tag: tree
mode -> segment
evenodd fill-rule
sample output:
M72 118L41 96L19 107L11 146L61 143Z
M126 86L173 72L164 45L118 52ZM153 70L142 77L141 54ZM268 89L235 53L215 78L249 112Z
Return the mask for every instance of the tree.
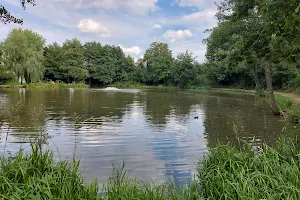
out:
M180 87L183 88L196 78L197 74L196 75L195 63L194 58L193 60L192 54L187 51L183 53L181 53L179 54L176 59L174 63L174 70L173 68L172 78L175 85Z
M0 21L5 24L8 23L12 23L10 22L21 24L23 24L23 19L19 19L11 15L6 9L3 5L0 5ZM30 4L34 6L35 6L35 0L20 0L22 7L24 10L26 7L26 3Z
M145 63L147 71L147 76L148 74L147 81L148 83L159 84L166 84L171 73L171 67L173 66L173 62L172 53L170 49L169 51L169 45L165 43L153 42L150 46L150 48L146 50L146 52L143 59L143 63Z
M213 69L222 69L219 71L222 76L225 72L231 76L237 73L239 78L242 72L247 72L253 76L256 86L260 88L259 74L260 68L264 69L265 75L264 80L266 83L270 101L270 105L274 114L278 116L279 112L274 96L273 87L273 72L284 62L292 63L299 59L299 30L296 25L300 23L300 17L298 13L300 8L299 3L295 0L289 0L285 1L279 0L275 0L271 1L265 0L258 1L254 0L225 0L219 6L219 13L217 14L219 21L218 27L214 28L210 36L207 41L208 46L207 57Z
M89 42L84 45L85 59L84 59L92 80L90 81L96 81L102 84L108 84L113 82L128 81L131 74L135 68L133 59L129 56L127 58L120 47L105 45L107 46L101 46L101 44L96 42Z
M4 47L5 65L12 71L13 71L18 78L21 82L22 85L24 80L27 82L34 82L42 80L44 72L43 61L43 54L45 42L45 39L40 35L27 29L26 30L18 29L13 29L9 34L4 43Z
M8 71L6 64L5 66L4 51L4 44L2 43L0 43L0 84L4 84L8 82L13 80L15 77L13 73L9 69Z
M45 73L45 77L46 79L55 80L63 80L64 78L62 72L60 71L60 67L64 65L64 60L62 56L62 48L58 43L54 42L54 43L47 46L44 51L44 55L45 59L44 58Z
M99 43L95 42L89 42L84 45L84 51L85 57L84 59L90 74L90 76L92 79L104 84L112 83L114 79L113 78L115 75L115 67L113 66L111 54L111 46L103 46Z
M119 47L113 47L113 58L116 71L114 79L117 82L128 81L129 79L129 75L134 69L134 59L129 56L125 57L127 56L124 54L122 49L118 46Z
M81 43L78 39L74 38L76 39L68 40L63 44L62 49L62 57L63 61L61 66L59 68L59 72L60 70L63 78L66 82L79 81L83 81L87 79L88 77L88 71L85 67L84 62L84 51Z

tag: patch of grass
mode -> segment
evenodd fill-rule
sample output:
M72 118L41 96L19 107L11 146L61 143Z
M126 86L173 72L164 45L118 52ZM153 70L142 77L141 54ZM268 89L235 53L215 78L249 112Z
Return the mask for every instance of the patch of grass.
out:
M250 146L243 149L228 145L219 145L216 149L211 149L207 155L199 161L197 169L197 176L187 185L178 187L174 183L170 182L161 185L157 185L147 181L142 181L135 178L130 179L124 163L120 169L114 169L111 177L99 192L96 180L90 184L86 184L79 170L79 161L64 161L54 162L52 152L48 150L41 151L40 145L32 145L31 153L26 154L21 151L15 156L10 158L0 157L0 199L80 199L113 200L119 199L126 200L136 199L147 200L191 200L214 199L245 199L249 200L266 199L300 199L300 142L297 137L292 140L288 139L282 139L275 148L264 145L260 150L254 151Z
M293 106L293 108L289 110L288 109L287 116L288 120L292 123L296 125L299 125L300 123L300 107L299 105L297 106Z
M87 88L87 85L84 83L68 83L70 84L59 82L58 83L52 82L40 82L38 83L34 83L26 84L25 87L31 89L43 89L60 88Z
M50 150L42 151L39 145L35 144L31 144L31 153L27 154L27 155L21 151L16 155L14 157L8 158L1 156L0 161L1 166L0 171L0 198L3 199L60 199L100 199L98 192L98 187L95 181L90 184L85 184L82 176L79 171L79 161L74 160L70 162L62 161L55 163L53 159L53 155Z
M278 106L281 110L285 112L292 108L293 104L292 100L290 98L286 97L276 94L275 93L275 98Z
M300 160L299 156L300 148L300 143L296 138L295 141L287 140L281 140L276 148L271 148L266 145L258 152L254 151L250 148L247 148L242 150L226 145L220 146L211 150L209 154L205 156L203 160L199 161L197 170L199 183L202 186L200 191L204 199L248 199L246 200L270 199L274 200L278 199L300 199Z
M123 162L123 166L119 169L114 169L111 177L106 185L104 185L104 199L114 200L117 199L124 199L129 200L133 199L146 200L192 200L197 199L201 200L199 189L199 185L194 183L190 183L189 185L180 187L176 187L174 183L171 182L158 186L153 183L146 181L141 181L135 178L130 180L128 177L128 172L125 168L125 164Z

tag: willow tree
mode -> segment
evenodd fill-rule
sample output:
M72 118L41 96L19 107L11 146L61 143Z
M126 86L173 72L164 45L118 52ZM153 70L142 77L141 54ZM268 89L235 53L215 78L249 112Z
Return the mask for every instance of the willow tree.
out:
M23 85L24 81L28 82L36 82L42 80L44 73L43 58L44 58L43 54L45 43L45 39L40 35L28 29L24 30L20 29L13 29L9 34L4 43L4 48L5 64L10 70L14 72L17 77Z

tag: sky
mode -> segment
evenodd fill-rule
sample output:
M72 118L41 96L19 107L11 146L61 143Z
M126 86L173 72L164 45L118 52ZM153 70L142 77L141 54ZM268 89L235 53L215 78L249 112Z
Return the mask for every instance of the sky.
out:
M206 46L202 41L209 36L204 31L217 25L217 21L215 17L217 9L215 4L215 0L36 0L36 6L27 5L26 10L21 9L20 0L0 0L0 3L15 16L24 19L24 25L10 24L0 24L0 41L5 39L10 30L18 27L31 29L40 34L46 39L47 44L57 42L61 44L68 39L77 38L83 42L94 41L104 44L119 46L123 49L124 53L137 59L141 57L153 41L168 43L174 56L181 52L188 50L193 53L197 60L201 62L205 61Z

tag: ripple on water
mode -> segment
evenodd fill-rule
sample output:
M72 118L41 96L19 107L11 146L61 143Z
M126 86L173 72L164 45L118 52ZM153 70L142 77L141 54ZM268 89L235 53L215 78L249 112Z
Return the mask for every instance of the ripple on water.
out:
M119 166L124 160L131 175L143 179L149 179L159 184L170 178L180 185L186 183L192 176L195 171L197 161L207 150L207 146L215 146L217 139L224 142L236 140L236 129L240 138L255 148L259 148L263 141L271 142L280 135L283 123L269 115L269 109L267 104L257 102L254 97L241 95L231 96L215 93L195 94L183 93L176 90L98 89L50 90L41 91L33 90L15 90L0 90L0 107L8 107L16 104L21 98L26 100L17 114L22 120L15 122L10 122L9 134L7 144L7 151L17 152L22 144L24 148L36 134L31 131L33 123L32 116L28 114L34 107L43 104L47 113L41 120L43 127L53 138L49 141L49 145L54 151L56 159L72 159L75 152L76 157L81 159L81 167L85 170L85 174L89 180L97 177L100 182L106 181L112 172L112 165ZM7 126L3 126L1 130L0 151L4 149ZM74 112L79 118L74 118ZM194 119L197 115L199 119Z

